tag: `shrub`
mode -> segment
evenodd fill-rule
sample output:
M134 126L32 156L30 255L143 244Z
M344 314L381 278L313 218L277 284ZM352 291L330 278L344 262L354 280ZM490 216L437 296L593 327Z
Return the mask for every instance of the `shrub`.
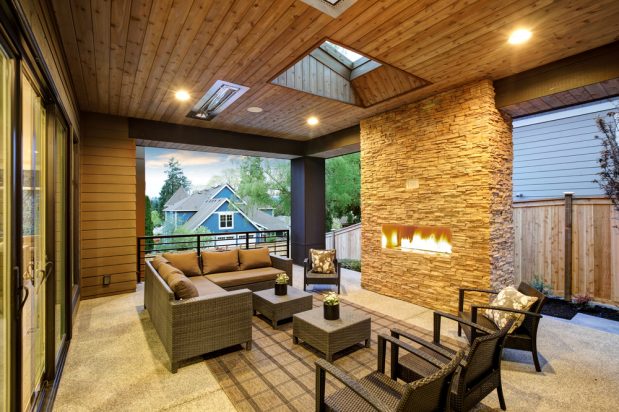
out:
M589 306L592 300L592 298L587 294L580 294L578 295L574 295L572 298L572 302L576 307L578 310L582 310Z
M361 262L360 260L350 259L343 259L338 262L340 262L342 267L351 270L359 272L361 271Z
M338 295L334 292L328 292L323 301L324 304L327 305L337 305L340 303Z
M531 286L536 289L540 292L547 296L552 295L553 291L551 284L545 282L542 276L538 275L537 275L532 279L531 284Z

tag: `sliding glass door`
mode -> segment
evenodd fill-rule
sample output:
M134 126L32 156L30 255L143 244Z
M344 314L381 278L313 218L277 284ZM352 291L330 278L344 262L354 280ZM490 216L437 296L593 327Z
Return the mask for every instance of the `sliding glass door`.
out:
M45 370L46 330L46 296L47 278L51 271L51 262L47 261L46 245L47 241L46 224L46 169L44 160L47 148L45 136L46 126L46 113L40 96L30 82L24 78L22 82L22 232L22 282L27 294L22 313L22 405L26 411L35 399L40 390Z

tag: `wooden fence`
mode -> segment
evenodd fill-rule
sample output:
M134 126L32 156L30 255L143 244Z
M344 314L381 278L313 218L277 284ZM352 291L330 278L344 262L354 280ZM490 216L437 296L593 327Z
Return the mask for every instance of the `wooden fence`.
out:
M338 259L350 259L361 260L361 222L347 227L330 232L325 233L326 249L336 249Z
M609 199L597 197L577 198L565 198L514 202L515 256L515 268L516 280L530 281L537 276L541 277L552 286L555 295L568 295L571 281L571 294L587 294L597 301L619 305L619 227L619 214L614 209ZM567 279L568 291L565 287Z

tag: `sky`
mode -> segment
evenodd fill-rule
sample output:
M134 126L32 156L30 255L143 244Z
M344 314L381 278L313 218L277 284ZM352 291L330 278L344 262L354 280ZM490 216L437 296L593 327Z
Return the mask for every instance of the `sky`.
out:
M209 185L209 182L214 176L221 175L223 170L237 168L237 163L243 156L214 153L187 151L171 149L164 149L145 147L146 196L152 197L157 197L164 182L166 177L165 172L165 166L170 158L173 157L179 161L185 175L191 181L192 189L201 188Z

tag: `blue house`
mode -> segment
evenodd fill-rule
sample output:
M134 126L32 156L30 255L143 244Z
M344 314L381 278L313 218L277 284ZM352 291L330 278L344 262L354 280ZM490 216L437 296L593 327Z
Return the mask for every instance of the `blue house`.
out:
M255 231L288 230L288 225L282 220L274 216L272 208L257 209L249 207L236 193L233 188L226 184L189 194L183 187L178 189L165 205L164 214L166 222L172 222L173 228L182 227L192 232L202 227L207 229L209 233L224 233Z

